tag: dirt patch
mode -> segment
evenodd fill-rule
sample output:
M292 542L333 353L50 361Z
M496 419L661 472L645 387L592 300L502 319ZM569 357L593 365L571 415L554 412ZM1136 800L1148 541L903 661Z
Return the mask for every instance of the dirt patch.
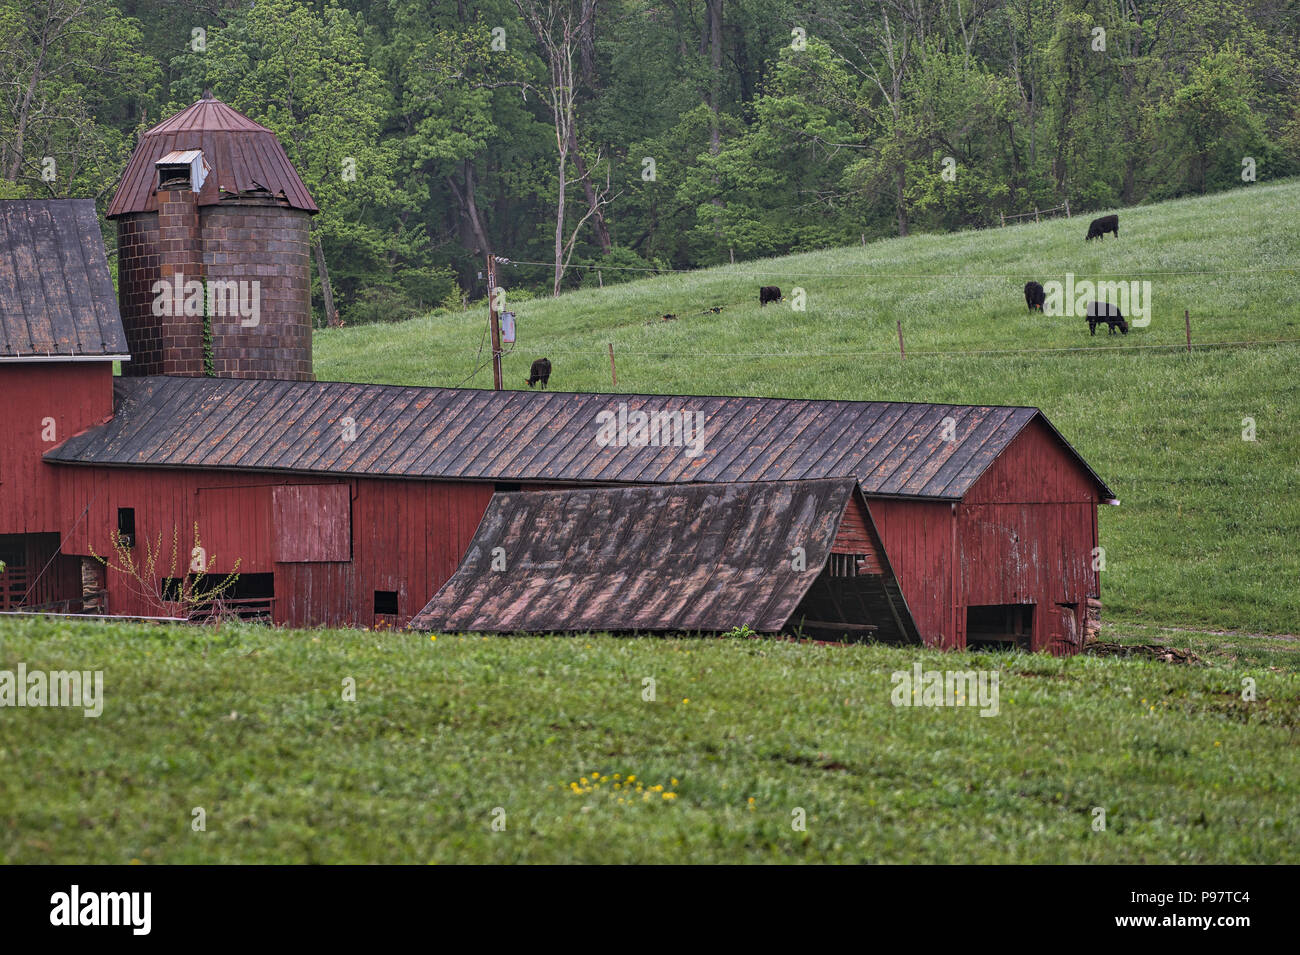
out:
M1160 662L1179 664L1197 664L1203 662L1201 657L1192 651L1158 644L1126 644L1102 642L1093 642L1084 647L1083 653L1098 656L1148 659Z

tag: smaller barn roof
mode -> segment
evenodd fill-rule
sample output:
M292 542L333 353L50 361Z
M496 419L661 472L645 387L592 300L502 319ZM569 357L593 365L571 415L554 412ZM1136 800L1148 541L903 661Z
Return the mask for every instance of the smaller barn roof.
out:
M847 505L858 492L856 480L850 479L612 488L590 488L495 494L457 571L411 623L418 629L446 631L519 632L645 631L722 632L744 624L759 632L782 632L825 566ZM901 639L915 639L915 626L891 572L886 565L889 608L878 624ZM804 547L805 569L794 569L793 552Z
M212 172L205 180L197 199L199 206L219 204L223 199L245 194L271 195L290 207L315 212L319 210L274 132L248 118L206 92L201 100L143 132L108 208L108 218L133 213L156 211L157 161L172 153L201 150Z
M0 201L0 361L88 358L106 360L130 357L93 200L20 199Z
M638 484L710 483L856 477L868 496L960 500L1030 421L1047 419L1035 408L720 396L690 396L506 391L316 382L169 377L118 378L114 420L72 438L45 455L48 461L121 466L185 467L495 482ZM691 412L703 426L697 453L679 443L640 446L599 441L602 418L618 421L637 412L668 414ZM1113 495L1062 437L1061 444L1107 499Z

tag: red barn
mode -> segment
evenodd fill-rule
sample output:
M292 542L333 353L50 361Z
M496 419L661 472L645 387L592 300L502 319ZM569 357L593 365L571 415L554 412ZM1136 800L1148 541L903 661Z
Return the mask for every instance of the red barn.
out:
M1025 408L712 396L615 395L384 386L312 381L301 224L315 207L271 152L259 151L284 184L277 193L255 188L230 169L221 126L252 136L235 111L205 99L186 124L164 123L166 136L145 137L114 205L130 255L119 255L119 311L90 201L0 202L0 548L0 609L93 607L114 614L157 615L175 578L186 574L196 529L210 573L239 573L232 595L242 611L296 626L389 624L486 630L713 630L748 625L759 631L921 641L952 648L993 643L1064 653L1082 644L1089 600L1099 598L1097 507L1114 495L1039 411ZM159 317L141 295L195 263L220 271L222 281L267 280L274 321L247 329L222 313ZM102 567L116 537L128 541L141 579ZM114 378L111 365L139 348L148 356L142 375ZM224 228L235 214L247 228Z

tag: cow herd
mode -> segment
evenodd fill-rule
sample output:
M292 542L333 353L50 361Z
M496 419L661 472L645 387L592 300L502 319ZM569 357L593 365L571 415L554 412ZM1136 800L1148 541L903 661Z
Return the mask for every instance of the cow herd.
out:
M1108 334L1114 334L1117 330L1127 336L1129 325L1118 306L1107 302L1089 301L1086 307L1086 318L1091 335L1095 336L1097 325L1104 324L1108 327ZM1113 214L1092 220L1086 236L1086 241L1103 238L1106 233L1111 233L1118 239L1118 214ZM537 384L546 389L551 371L551 363L545 357L532 362L527 384L530 389ZM1043 312L1046 296L1043 285L1037 281L1031 280L1024 287L1024 296L1029 310ZM762 286L759 290L759 306L785 301L779 286ZM722 305L706 309L706 313L719 313L722 309ZM676 319L676 314L664 314L662 320L667 321Z
M1114 334L1117 329L1126 336L1130 326L1117 305L1106 302L1088 301L1085 315L1091 335L1095 336L1097 325L1106 324L1108 328L1108 334ZM1108 232L1118 238L1118 214L1113 214L1094 219L1090 224L1085 240L1100 239ZM1039 282L1031 280L1024 286L1024 294L1028 310L1042 312L1046 298L1044 287Z
M1086 306L1086 317L1091 333L1094 337L1099 324L1107 325L1109 334L1114 334L1117 330L1126 335L1130 326L1117 305L1106 302L1089 301ZM1085 240L1102 239L1106 233L1112 233L1117 239L1119 234L1118 215L1112 214L1094 219L1090 224ZM1046 295L1042 283L1031 280L1024 287L1025 300L1030 311L1043 311ZM759 290L759 307L783 301L781 290L778 286L762 286Z

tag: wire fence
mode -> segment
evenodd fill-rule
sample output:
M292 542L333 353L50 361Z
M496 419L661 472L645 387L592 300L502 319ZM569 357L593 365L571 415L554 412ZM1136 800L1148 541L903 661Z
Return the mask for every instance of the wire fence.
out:
M909 273L893 271L854 272L850 271L815 272L769 268L751 273L743 272L747 264L731 265L725 264L707 268L725 273L728 278L740 277L763 280L790 277L864 278L873 279L930 279L943 278L966 279L1024 279L1026 272L935 272ZM1290 266L1258 267L1231 269L1176 269L1154 270L1128 269L1121 272L1108 272L1087 269L1088 275L1105 277L1114 276L1166 276L1199 275L1266 274L1300 271L1300 264ZM637 267L602 264L570 264L566 270L584 269L590 271L604 270L659 274L675 274L698 273L706 268ZM507 259L505 266L533 266L554 269L554 262Z

